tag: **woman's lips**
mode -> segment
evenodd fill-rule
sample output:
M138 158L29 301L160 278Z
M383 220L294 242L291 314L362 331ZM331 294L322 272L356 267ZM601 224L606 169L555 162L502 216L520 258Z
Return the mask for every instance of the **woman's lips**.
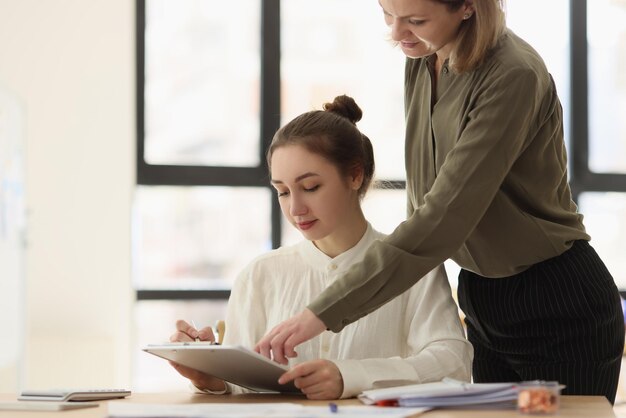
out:
M299 229L304 231L309 229L312 228L316 220L312 220L312 221L301 222L297 222L297 225Z

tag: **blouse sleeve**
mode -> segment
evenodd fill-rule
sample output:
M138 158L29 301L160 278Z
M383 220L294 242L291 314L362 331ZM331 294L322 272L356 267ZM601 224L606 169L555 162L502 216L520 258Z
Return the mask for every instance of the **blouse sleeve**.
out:
M472 346L466 339L460 322L458 308L452 297L450 288L443 266L439 266L428 274L407 293L406 313L401 323L407 336L406 345L400 352L405 353L402 357L334 360L342 375L344 383L343 397L352 397L365 390L383 387L439 381L445 377L466 381L470 381L471 365L473 353ZM380 343L372 339L372 344Z

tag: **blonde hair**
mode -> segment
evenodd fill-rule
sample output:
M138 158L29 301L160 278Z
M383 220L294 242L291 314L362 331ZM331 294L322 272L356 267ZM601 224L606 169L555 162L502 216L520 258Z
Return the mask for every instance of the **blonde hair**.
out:
M506 29L504 6L505 0L473 0L474 12L469 18L463 21L459 30L456 43L450 56L450 65L455 72L460 73L473 70L483 62L492 48L496 45L499 39ZM452 11L457 10L465 4L467 0L435 0L444 4Z

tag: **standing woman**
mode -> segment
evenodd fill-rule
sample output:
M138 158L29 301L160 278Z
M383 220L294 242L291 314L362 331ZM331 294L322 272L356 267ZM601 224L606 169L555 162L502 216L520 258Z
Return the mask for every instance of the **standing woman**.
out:
M568 180L561 105L552 79L538 53L505 26L502 0L379 0L392 37L407 57L405 73L406 157L408 217L387 239L373 243L362 261L355 265L297 315L273 328L256 346L257 351L282 363L296 355L294 347L327 329L338 333L348 324L373 311L416 284L429 270L450 258L462 267L459 277L459 303L466 316L468 338L474 346L473 378L476 383L541 379L556 380L566 385L563 394L604 395L614 403L624 342L624 326L619 295L612 276L589 243L582 216L572 200Z

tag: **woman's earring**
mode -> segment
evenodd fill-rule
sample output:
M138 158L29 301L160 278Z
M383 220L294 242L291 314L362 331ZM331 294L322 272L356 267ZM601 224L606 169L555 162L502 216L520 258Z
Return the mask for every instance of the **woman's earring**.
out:
M470 13L466 13L463 15L463 19L466 20L470 18L472 14Z

